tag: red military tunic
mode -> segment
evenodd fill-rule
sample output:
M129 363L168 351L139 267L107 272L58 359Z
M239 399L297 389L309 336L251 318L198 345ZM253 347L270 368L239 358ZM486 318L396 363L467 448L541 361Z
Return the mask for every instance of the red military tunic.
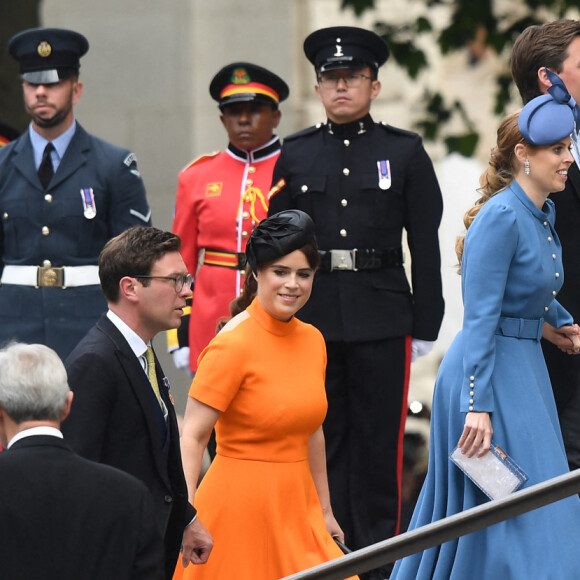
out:
M218 322L221 318L229 316L229 304L240 292L244 282L243 272L235 267L235 256L223 255L223 263L234 267L214 265L220 256L214 252L241 253L245 252L246 243L254 226L267 216L267 196L271 185L273 169L280 152L280 139L276 137L253 151L243 151L230 143L226 151L202 157L185 168L179 175L175 216L172 230L181 237L183 246L181 252L187 268L195 277L195 288L189 325L190 368L195 372L199 354L215 335ZM203 263L205 252L211 259L212 264Z

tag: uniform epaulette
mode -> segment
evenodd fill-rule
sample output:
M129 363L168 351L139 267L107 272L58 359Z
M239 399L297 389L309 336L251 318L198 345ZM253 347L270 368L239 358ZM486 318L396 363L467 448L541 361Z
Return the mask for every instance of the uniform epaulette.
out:
M324 123L319 123L315 125L285 137L284 142L293 140L305 136L316 133L324 127Z
M418 134L415 132L396 127L393 126L383 121L379 123L379 126L388 131L391 132L410 137L417 137Z
M220 151L216 151L209 154L204 154L193 160L187 165L182 169L182 171L186 170L194 165L206 160L210 159L214 157L220 153Z

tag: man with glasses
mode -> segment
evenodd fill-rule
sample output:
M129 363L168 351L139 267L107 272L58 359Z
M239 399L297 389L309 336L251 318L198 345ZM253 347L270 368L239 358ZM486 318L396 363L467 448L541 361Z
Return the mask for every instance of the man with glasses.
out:
M316 31L305 39L304 52L316 70L316 92L324 107L328 121L286 138L274 171L269 210L270 214L294 207L310 214L314 221L323 264L315 278L311 299L297 316L321 329L327 343L328 359L326 383L329 407L324 427L332 505L350 548L359 549L398 533L403 442L411 359L429 351L438 334L443 314L438 231L442 210L441 193L431 162L417 134L372 121L369 108L382 89L377 70L388 58L389 50L383 39L371 31L350 27L334 27ZM405 229L411 255L412 293L403 267L402 237ZM371 572L367 578L385 578L386 569Z
M62 426L63 433L75 451L86 458L113 466L128 472L144 482L153 496L159 528L165 539L165 576L171 579L181 545L184 565L205 563L212 546L211 537L200 521L194 518L195 510L187 501L187 490L181 462L178 427L169 384L150 345L155 334L179 326L187 298L191 296L192 277L188 272L180 254L181 242L179 236L153 228L136 226L107 242L99 257L99 278L109 309L76 347L66 361L69 382L75 398L71 413Z

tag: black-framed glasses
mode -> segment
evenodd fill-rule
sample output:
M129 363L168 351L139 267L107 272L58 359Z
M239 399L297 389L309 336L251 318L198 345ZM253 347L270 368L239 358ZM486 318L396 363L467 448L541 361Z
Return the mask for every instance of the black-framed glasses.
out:
M337 88L341 79L347 88L356 88L360 87L364 79L372 80L370 76L365 75L361 73L351 73L349 74L338 75L332 74L328 74L324 76L319 76L318 81L319 85L324 88Z
M137 279L156 279L171 280L174 282L175 288L176 293L180 293L185 286L191 290L193 283L193 275L188 273L189 274L182 274L174 276L162 276L140 275L130 276Z

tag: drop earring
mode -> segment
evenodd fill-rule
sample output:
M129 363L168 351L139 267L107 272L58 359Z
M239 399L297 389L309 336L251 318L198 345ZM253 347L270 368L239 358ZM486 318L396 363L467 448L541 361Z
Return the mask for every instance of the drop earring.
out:
M530 175L530 164L529 159L526 158L524 165L524 171L526 175Z

